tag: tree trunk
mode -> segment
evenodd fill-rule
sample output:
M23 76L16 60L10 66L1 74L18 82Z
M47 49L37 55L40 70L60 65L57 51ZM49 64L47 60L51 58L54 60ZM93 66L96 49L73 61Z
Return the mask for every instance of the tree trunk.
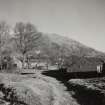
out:
M25 54L23 54L23 58L22 67L23 70L25 67Z
M27 62L27 69L31 68L30 67L30 60L27 54L26 58Z
M30 67L30 63L29 58L27 62L28 70Z

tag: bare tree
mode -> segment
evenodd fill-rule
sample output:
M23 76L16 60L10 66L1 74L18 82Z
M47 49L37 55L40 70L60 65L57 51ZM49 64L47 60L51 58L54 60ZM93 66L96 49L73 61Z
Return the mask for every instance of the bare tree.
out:
M31 51L37 46L38 41L39 37L40 39L41 33L39 33L34 25L30 23L25 23L27 24L20 22L18 24L17 22L14 30L15 34L15 40L17 48L17 49L22 55L22 60L21 58L22 64L23 69L24 67L24 66L26 58L27 53Z
M5 45L8 38L9 32L9 26L5 23L7 22L2 21L1 23L0 21L0 66L1 66L2 60L2 52L4 45ZM0 67L1 68L3 67Z

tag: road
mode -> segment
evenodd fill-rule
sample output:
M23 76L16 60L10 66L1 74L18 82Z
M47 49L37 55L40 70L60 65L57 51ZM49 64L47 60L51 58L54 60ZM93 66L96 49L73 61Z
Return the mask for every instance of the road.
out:
M0 74L0 91L3 95L2 96L2 100L6 102L4 103L8 103L12 105L17 105L18 102L18 105L79 105L73 97L68 92L66 86L55 78L53 77L47 76L43 74L40 73L42 72L36 72L35 74L30 73L30 74L19 75L19 74L1 73Z

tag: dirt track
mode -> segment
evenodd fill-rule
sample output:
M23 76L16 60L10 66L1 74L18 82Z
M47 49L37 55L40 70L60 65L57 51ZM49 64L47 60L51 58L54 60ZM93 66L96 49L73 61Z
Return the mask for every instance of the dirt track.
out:
M61 83L57 80L55 78L46 76L39 73L26 75L6 74L2 73L1 75L0 73L0 92L3 94L2 99L3 100L7 103L7 102L11 104L17 105L79 105L73 97L67 92L67 88ZM11 91L8 91L9 90Z

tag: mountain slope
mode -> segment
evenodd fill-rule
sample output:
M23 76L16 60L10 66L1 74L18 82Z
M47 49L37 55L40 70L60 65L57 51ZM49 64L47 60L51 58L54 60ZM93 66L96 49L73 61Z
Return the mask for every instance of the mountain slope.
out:
M48 53L46 54L50 53L50 55L55 55L59 53L61 53L65 56L75 55L80 56L96 57L105 57L105 54L96 50L86 46L76 41L66 37L55 34L42 34L41 42L40 47L41 48L44 50L41 50Z

